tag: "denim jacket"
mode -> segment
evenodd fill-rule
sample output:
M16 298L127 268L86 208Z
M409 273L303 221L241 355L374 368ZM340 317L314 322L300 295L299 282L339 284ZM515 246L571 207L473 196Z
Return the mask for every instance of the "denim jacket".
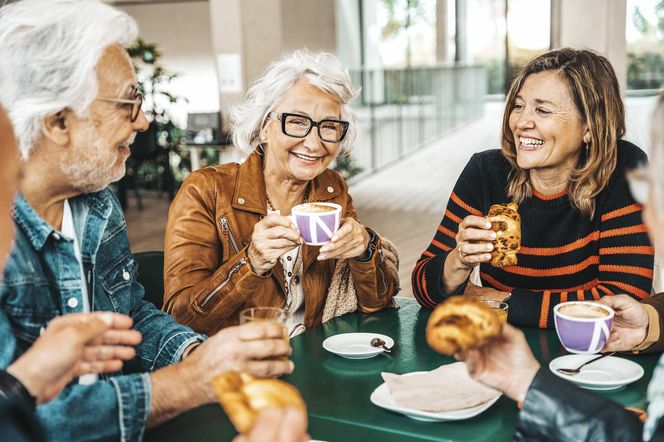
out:
M66 441L99 439L133 441L142 439L151 404L151 383L149 372L180 361L184 350L193 343L206 338L175 322L173 318L143 299L144 289L136 280L137 266L130 251L124 217L117 201L109 189L80 196L69 200L80 247L92 310L126 313L133 318L135 329L142 333L143 341L138 347L136 358L127 362L121 372L103 375L92 385L83 385L73 382L52 402L37 407L37 413L49 440ZM16 241L0 285L0 363L0 367L6 367L29 347L38 337L42 328L55 316L82 311L81 273L73 248L73 241L66 239L38 215L21 194L16 197L13 215L16 226Z

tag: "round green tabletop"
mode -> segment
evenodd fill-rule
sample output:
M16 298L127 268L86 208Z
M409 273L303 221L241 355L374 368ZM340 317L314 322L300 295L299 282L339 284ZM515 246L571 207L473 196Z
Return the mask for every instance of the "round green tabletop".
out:
M373 405L369 398L374 389L382 383L381 372L390 372L398 374L435 369L441 365L454 362L452 358L439 355L429 348L423 335L430 310L422 309L413 299L399 298L400 308L372 314L353 313L331 320L292 339L295 372L284 379L299 388L308 406L309 416L309 432L314 439L333 441L405 441L510 441L517 421L518 410L515 402L503 396L485 412L473 418L461 421L428 423L417 421ZM230 441L236 433L219 405L209 405L190 411L149 432L146 436L146 441ZM349 332L365 332L385 334L393 338L396 343L394 352L363 360L348 360L327 352L321 346L326 337ZM644 378L619 390L596 393L626 406L644 408L647 385L659 355L622 356L640 364L645 370ZM565 353L554 330L523 329L534 354L546 369L551 360Z

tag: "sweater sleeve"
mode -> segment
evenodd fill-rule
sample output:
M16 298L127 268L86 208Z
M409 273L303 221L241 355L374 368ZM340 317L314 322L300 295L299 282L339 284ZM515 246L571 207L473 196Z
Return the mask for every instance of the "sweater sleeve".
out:
M587 257L585 261L578 264L579 270L588 266L598 266L597 278L579 287L534 291L518 288L511 289L509 321L518 325L545 328L553 327L553 307L562 302L580 300L598 300L603 296L619 294L627 294L638 300L649 298L652 282L653 272L654 250L649 240L646 227L642 221L642 207L635 202L631 196L624 178L620 177L617 182L598 216L600 217L599 228L591 233L588 237L578 241L597 240L598 254ZM552 268L548 272L567 271L575 269ZM489 284L500 290L506 289L489 281ZM546 249L539 249L544 254ZM487 279L482 274L485 284Z
M483 216L481 209L483 205L483 194L480 180L482 176L480 172L480 157L475 153L462 172L454 187L442 219L428 248L424 251L414 267L411 277L414 296L421 305L428 308L433 308L448 296L443 292L442 287L443 266L448 255L456 246L456 235L460 224L464 218L470 215ZM464 283L451 295L462 293L467 283Z

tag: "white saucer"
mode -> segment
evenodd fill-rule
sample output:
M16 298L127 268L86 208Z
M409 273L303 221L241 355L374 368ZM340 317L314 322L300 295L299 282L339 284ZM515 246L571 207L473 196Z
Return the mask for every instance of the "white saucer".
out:
M379 338L385 341L385 346L389 348L393 347L394 343L393 339L388 336L376 333L344 333L332 336L326 339L323 343L323 348L332 353L348 359L365 359L373 357L384 352L384 349L380 347L373 347L370 343L372 339Z
M480 414L489 408L499 399L501 395L499 395L489 401L477 406L460 410L441 412L430 412L409 408L402 407L398 405L392 396L386 383L382 383L370 394L370 399L373 404L379 407L402 414L412 419L425 422L442 422L468 419ZM427 372L414 372L402 375L407 376L425 373Z
M580 387L593 390L612 390L620 388L641 378L644 374L643 368L638 364L634 362L623 358L612 356L605 357L582 368L579 374L573 375L569 375L558 372L556 368L574 368L597 356L591 353L590 355L567 355L559 357L551 361L548 368L557 376L574 383Z

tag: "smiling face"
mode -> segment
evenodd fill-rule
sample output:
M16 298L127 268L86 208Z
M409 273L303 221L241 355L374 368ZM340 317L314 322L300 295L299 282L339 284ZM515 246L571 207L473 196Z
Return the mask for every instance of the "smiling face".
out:
M64 156L61 166L63 173L67 176L72 187L84 193L100 190L112 182L119 180L125 173L125 162L130 153L129 146L134 140L136 132L143 131L147 128L148 122L142 110L135 122L131 122L131 104L122 104L96 100L90 106L89 115L83 118L73 117L71 123L71 147ZM130 58L124 49L118 45L112 45L105 50L95 69L98 83L97 97L127 99L134 99L136 88L136 78Z
M509 126L514 138L516 149L518 167L537 173L545 172L550 176L560 175L566 178L576 165L583 144L590 141L590 135L575 106L567 84L554 72L545 71L528 76L517 96L509 117Z
M284 180L303 182L311 180L323 172L336 156L339 150L339 143L324 142L319 138L317 129L313 127L309 134L303 138L296 138L284 134L281 129L281 122L270 118L260 133L267 143L265 151L265 169L267 173L274 174ZM284 112L305 115L315 121L319 121L323 119L340 119L341 105L335 98L303 80L298 80L274 107L273 111L280 115Z

